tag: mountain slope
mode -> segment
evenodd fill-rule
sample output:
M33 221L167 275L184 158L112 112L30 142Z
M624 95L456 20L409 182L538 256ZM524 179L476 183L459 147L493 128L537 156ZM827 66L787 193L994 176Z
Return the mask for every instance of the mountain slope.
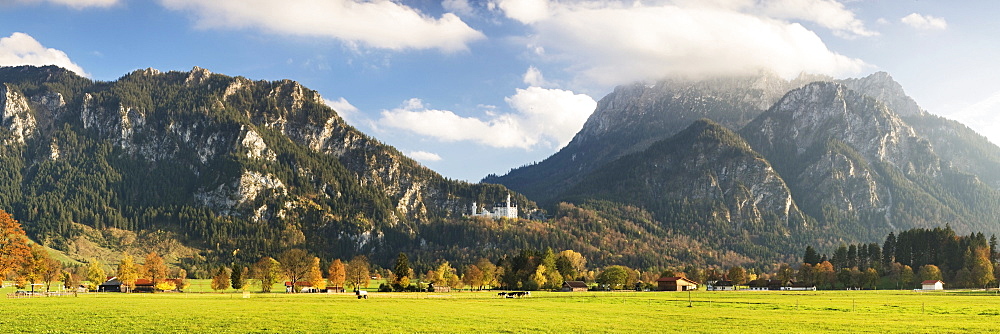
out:
M290 80L267 82L214 74L198 67L189 72L136 71L112 82L93 82L56 67L0 67L0 110L3 114L0 153L0 208L13 212L35 238L58 248L68 248L81 235L76 225L133 230L164 230L219 257L240 248L239 256L249 259L293 246L304 247L325 257L364 253L388 258L401 250L421 248L421 227L443 219L462 216L473 202L495 202L509 194L503 186L471 184L449 180L349 126L312 91ZM523 196L513 194L523 213L532 206Z
M559 198L573 202L604 201L635 205L649 210L665 229L694 237L722 249L730 249L753 258L777 258L782 255L779 250L791 245L792 234L799 236L810 229L808 219L798 208L782 178L771 168L770 164L735 133L709 120L698 120L673 137L655 143L645 150L625 156L592 172Z
M584 175L624 155L641 151L653 143L671 137L698 119L709 119L732 130L737 130L768 108L788 91L809 82L828 78L811 76L803 76L790 82L766 71L754 76L697 80L663 80L653 84L635 84L617 87L614 91L600 100L596 109L579 132L568 145L544 161L512 170L504 176L489 175L482 181L502 184L541 202L552 202L556 196L574 185Z

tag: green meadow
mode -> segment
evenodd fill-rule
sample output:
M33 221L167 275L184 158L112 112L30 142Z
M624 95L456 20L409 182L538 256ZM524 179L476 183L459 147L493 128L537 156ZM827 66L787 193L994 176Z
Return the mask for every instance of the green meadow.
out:
M495 292L419 293L371 293L368 300L358 300L351 294L321 294L251 293L247 299L242 293L214 293L204 292L139 294L89 293L76 296L5 299L0 303L0 330L5 333L54 333L195 332L228 333L368 332L381 333L446 332L561 332L580 333L603 332L637 333L678 332L706 333L743 332L778 333L829 332L864 333L960 333L1000 331L1000 297L994 292L832 291L805 292L695 292L683 292L589 292L579 293L533 292L531 297L516 299L498 298Z

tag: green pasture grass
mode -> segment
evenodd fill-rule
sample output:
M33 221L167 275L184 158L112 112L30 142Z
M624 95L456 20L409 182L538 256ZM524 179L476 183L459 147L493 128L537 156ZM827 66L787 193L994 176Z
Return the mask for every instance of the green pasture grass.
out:
M968 292L860 291L780 292L692 292L689 299L687 292L587 292L581 293L533 292L531 297L516 299L498 298L495 291L445 293L371 293L368 300L358 300L351 294L322 294L252 293L246 299L242 293L158 293L152 294L92 293L66 297L3 299L0 303L0 331L7 333L53 332L57 333L188 332L235 333L360 332L393 333L435 332L487 332L491 333L556 332L582 333L605 332L630 333L682 332L703 333L746 332L775 333L841 332L848 333L959 333L1000 331L1000 296L994 293Z

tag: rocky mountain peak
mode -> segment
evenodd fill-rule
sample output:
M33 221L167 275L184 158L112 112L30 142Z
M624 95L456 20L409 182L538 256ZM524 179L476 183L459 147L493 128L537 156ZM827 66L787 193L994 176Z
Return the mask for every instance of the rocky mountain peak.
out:
M913 99L906 94L901 84L895 81L889 73L880 71L872 74L863 78L847 79L838 81L853 90L872 97L882 102L898 115L905 116L922 115L926 113Z

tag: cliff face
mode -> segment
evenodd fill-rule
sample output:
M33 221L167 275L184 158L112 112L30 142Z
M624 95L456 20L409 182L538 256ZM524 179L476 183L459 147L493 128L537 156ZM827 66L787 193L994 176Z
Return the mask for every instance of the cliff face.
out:
M503 186L471 184L447 180L388 146L366 136L344 122L316 93L291 80L268 82L215 74L197 67L189 72L136 71L112 82L92 82L55 67L0 68L0 111L3 129L5 187L26 190L21 195L2 196L0 207L14 212L37 238L57 244L72 237L72 223L137 230L166 228L188 236L190 242L221 251L238 248L261 254L296 245L327 255L396 251L420 245L419 226L444 218L462 216L473 202L490 202L505 197L508 192ZM531 207L523 196L513 195L524 211Z

